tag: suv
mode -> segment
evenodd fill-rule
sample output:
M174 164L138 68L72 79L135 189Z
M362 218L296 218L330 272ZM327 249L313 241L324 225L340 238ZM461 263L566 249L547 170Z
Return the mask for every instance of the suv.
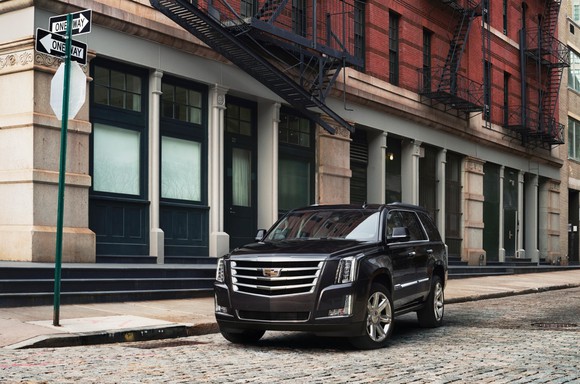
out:
M249 343L258 341L267 330L294 331L305 331L332 336L348 337L353 346L362 349L371 349L385 346L392 331L394 316L416 311L420 325L426 327L441 326L444 313L444 289L448 274L447 248L428 212L417 206L396 203L385 205L366 205L314 206L290 211L267 231L258 230L257 242L238 248L218 261L215 286L215 312L220 331L227 340L234 343Z

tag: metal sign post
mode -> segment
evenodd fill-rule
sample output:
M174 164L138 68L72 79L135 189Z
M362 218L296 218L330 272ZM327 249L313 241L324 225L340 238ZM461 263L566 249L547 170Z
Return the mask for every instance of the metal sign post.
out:
M63 226L64 206L64 196L66 165L66 160L67 138L69 107L70 83L71 50L72 32L72 15L67 13L67 22L65 48L65 61L62 112L61 127L61 141L59 171L58 205L57 210L57 217L56 240L54 298L53 325L60 326L60 299L61 277L62 251Z

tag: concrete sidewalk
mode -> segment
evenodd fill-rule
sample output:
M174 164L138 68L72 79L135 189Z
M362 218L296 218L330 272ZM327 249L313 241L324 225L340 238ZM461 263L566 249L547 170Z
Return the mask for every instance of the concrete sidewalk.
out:
M10 349L71 346L160 339L190 336L218 332L213 311L213 297L187 299L132 302L64 305L60 307L60 327L53 326L54 310L52 306L0 308L0 347ZM449 280L445 292L447 304L575 287L580 287L580 270L562 271L513 275L481 277Z

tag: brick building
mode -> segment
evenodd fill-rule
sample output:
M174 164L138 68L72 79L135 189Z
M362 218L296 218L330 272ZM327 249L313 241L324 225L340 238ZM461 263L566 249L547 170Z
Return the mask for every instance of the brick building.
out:
M133 260L164 262L190 262L194 257L217 256L252 238L256 228L270 226L286 209L314 203L408 202L425 206L435 218L453 257L474 264L502 263L514 258L552 262L567 261L568 251L568 195L577 201L577 192L567 193L568 175L564 124L575 115L560 111L560 82L569 64L568 47L557 39L568 10L557 1L419 0L397 1L217 1L10 0L0 3L0 196L0 260L53 261L60 124L49 107L50 81L60 61L34 50L35 28L46 28L50 16L92 8L93 32L76 38L87 43L89 51L87 103L70 123L65 211L64 261L83 262Z

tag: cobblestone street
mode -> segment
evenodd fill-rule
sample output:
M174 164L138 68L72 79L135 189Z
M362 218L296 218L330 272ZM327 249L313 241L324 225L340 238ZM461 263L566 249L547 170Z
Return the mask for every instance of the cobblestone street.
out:
M308 334L268 333L258 345L246 347L231 344L217 334L179 339L110 345L52 349L0 350L0 381L4 383L270 383L278 382L299 383L567 383L580 383L580 288L576 288L507 298L448 305L446 309L446 326L432 330L419 328L414 316L409 315L399 319L390 344L386 349L370 351L355 351L343 340L318 337Z

